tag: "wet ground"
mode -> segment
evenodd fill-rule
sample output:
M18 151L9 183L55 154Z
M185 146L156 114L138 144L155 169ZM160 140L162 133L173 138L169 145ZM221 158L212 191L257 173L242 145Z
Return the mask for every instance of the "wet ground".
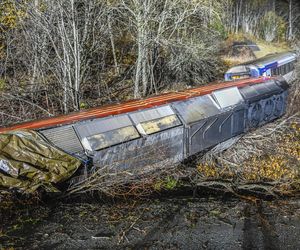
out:
M294 249L300 249L300 200L278 201L268 201L248 202L230 198L196 198L178 198L143 201L133 201L101 204L96 202L90 203L56 203L1 211L0 242L0 249L128 249Z

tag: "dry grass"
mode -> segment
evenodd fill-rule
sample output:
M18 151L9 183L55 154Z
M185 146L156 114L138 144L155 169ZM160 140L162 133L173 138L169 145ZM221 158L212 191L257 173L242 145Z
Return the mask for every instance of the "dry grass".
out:
M259 46L260 51L253 51L253 52L248 48L244 48L240 49L238 54L234 55L231 54L233 54L231 49L225 53L226 54L222 56L224 63L227 67L231 67L235 65L241 64L248 61L252 60L256 58L260 58L272 53L277 53L291 50L291 49L288 44L283 42L273 43L269 43L263 40L262 40L250 35L240 34L231 34L225 43L224 46L227 51L227 48L232 48L233 43L236 42L242 42L248 40L252 41L257 44L258 48Z
M254 53L256 57L256 58L260 58L272 53L278 53L288 51L290 50L290 47L285 43L268 43L262 40L260 40L256 41L257 44L260 49L260 51L255 51Z

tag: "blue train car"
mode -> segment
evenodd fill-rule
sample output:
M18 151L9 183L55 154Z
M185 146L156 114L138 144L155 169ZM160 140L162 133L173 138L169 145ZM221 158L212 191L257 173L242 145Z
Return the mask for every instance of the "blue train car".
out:
M293 73L295 68L295 64L297 57L295 53L291 52L283 52L281 53L270 54L262 58L247 62L243 64L235 66L231 68L226 72L225 77L225 81L232 81L240 79L261 77L266 76L283 76L289 82L293 77Z

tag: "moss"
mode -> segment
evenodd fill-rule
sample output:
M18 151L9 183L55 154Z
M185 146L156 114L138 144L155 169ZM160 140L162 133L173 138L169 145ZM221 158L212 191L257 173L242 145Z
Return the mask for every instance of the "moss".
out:
M170 191L175 189L179 187L180 186L180 182L174 178L169 176L162 180L158 180L153 184L153 188L154 190L159 192L163 190L167 190Z
M167 190L174 190L178 185L179 184L177 180L172 177L167 177L164 184L164 188Z

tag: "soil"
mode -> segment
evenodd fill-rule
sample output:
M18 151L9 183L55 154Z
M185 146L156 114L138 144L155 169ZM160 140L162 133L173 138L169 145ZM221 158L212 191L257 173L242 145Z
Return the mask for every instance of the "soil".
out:
M69 203L56 202L35 206L6 209L1 211L0 240L0 249L129 249L299 249L300 223L300 199L291 200L263 201L250 202L226 197L208 197L202 198L192 198L186 197L166 198L138 201L107 202Z

